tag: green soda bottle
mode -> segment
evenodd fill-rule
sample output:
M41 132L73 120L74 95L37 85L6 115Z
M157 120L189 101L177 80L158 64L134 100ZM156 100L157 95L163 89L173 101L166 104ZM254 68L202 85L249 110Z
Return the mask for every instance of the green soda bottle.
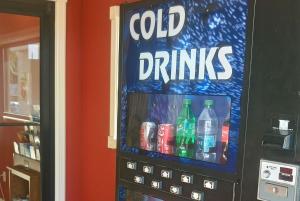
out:
M182 109L178 117L176 122L177 126L176 141L176 152L177 156L183 157L194 158L194 153L195 137L196 139L195 132L196 121L195 117L192 112L191 107L191 103L192 103L191 99L184 99Z

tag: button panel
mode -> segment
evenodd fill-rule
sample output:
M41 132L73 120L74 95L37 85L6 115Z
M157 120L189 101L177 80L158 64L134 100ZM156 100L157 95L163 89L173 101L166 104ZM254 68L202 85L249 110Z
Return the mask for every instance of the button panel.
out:
M165 193L169 196L178 196L178 200L187 199L185 200L206 201L207 199L211 200L215 198L217 201L224 190L228 192L233 192L233 183L225 181L217 181L216 179L203 176L196 172L187 172L184 168L183 170L179 169L169 166L165 166L158 164L156 164L152 161L149 163L142 161L137 160L133 158L131 159L124 158L123 161L121 158L120 169L120 177L122 180L122 182L128 182L129 185L135 183L133 184L139 185L139 188L146 188L152 191L153 195L157 191L161 193ZM227 194L222 197L222 201L232 201L232 194ZM281 190L278 194L282 195L285 193ZM273 192L277 193L276 188Z

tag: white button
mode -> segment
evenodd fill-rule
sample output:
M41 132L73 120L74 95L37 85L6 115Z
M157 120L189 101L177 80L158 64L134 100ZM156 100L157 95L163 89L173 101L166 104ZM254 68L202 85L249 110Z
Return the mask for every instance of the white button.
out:
M154 179L151 183L151 187L155 189L161 189L162 187L162 182L160 181L154 181Z
M197 191L193 191L191 194L191 199L200 201L203 200L204 195L203 194L203 193Z
M172 194L181 195L182 191L182 187L176 186L170 186L170 191Z
M193 183L193 176L191 175L187 175L183 174L182 176L181 174L181 182L191 184Z
M161 177L168 179L171 179L172 177L172 171L168 170L162 170L161 173Z
M153 166L143 166L143 172L147 174L153 174L153 168L154 170Z
M136 170L137 168L137 163L135 162L127 162L127 168L132 170Z
M215 190L217 187L217 182L216 181L204 180L204 188Z
M134 178L134 182L140 184L144 184L144 177L142 176L135 176Z

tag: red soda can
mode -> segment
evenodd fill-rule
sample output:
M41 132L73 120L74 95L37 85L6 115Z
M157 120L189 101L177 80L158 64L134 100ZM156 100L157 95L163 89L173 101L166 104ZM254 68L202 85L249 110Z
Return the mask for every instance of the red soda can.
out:
M155 123L153 122L143 122L141 126L140 133L140 148L145 150L152 151L156 151L157 139L157 127Z
M174 126L171 124L160 124L158 127L158 132L157 147L157 151L166 154L174 154L175 148L175 143Z

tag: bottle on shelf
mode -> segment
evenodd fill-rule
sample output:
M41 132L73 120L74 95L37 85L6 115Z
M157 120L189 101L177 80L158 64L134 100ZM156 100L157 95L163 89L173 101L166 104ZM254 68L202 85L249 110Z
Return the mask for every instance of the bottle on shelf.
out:
M230 123L229 118L226 118L222 126L222 135L221 139L222 143L222 150L221 148L222 153L221 155L220 162L221 164L225 164L227 162L228 156L227 157L228 153L228 147L229 137Z
M181 157L182 157L194 158L194 154L195 150L194 148L196 135L195 137L195 134L196 121L195 117L192 112L191 107L192 102L191 99L184 99L182 109L176 121L177 126L176 141L176 154Z
M212 100L205 100L204 103L204 108L202 112L200 113L197 124L196 139L196 159L211 162L216 162L216 153L218 134L218 119L216 114L213 108L214 108L214 101Z

